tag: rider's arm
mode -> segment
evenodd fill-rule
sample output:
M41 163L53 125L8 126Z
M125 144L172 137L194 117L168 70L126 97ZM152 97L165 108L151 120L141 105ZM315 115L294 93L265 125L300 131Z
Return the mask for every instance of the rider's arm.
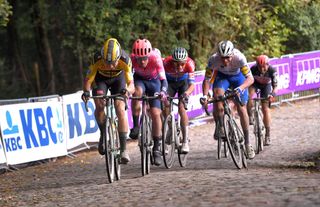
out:
M186 67L188 74L188 88L185 92L188 97L193 91L194 89L195 76L194 73L195 69L195 65L194 61L190 58L188 58L188 61Z
M156 65L157 73L159 74L159 78L161 83L161 91L167 92L168 84L168 83L166 79L165 71L163 63L163 61L160 55L156 57Z
M239 87L242 91L247 88L251 85L253 84L254 80L253 76L249 67L247 66L249 65L243 65L245 66L241 67L241 69L240 69L242 73L245 77L246 78L242 85L239 86Z
M132 67L132 62L128 55L125 55L127 54L123 52L123 54L118 64L123 66L121 66L123 69L125 74L125 78L127 86L127 88L126 88L130 94L133 94L135 90L133 78Z
M277 90L278 83L277 74L277 70L275 68L271 67L268 69L271 70L271 74L272 88L273 88L272 93L275 94L277 93L278 89Z
M90 91L92 82L93 82L97 72L97 67L94 65L90 65L89 69L84 80L83 87L83 91L86 92Z

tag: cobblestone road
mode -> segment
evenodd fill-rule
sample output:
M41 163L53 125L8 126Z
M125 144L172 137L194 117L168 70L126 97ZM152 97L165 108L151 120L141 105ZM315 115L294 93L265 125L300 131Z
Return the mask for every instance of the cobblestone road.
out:
M130 142L128 147L133 161L128 165L122 167L122 179L112 184L107 184L104 161L94 150L78 153L76 158L72 159L67 157L60 158L53 162L25 168L18 171L5 173L0 175L0 206L128 206L132 207L143 206L238 206L320 206L320 172L319 168L320 154L320 103L318 99L296 103L292 106L283 106L272 110L273 121L272 126L272 145L267 148L253 160L248 162L249 170L237 170L230 158L217 160L216 143L212 138L213 128L213 123L192 127L190 131L191 143L191 150L186 168L180 168L178 162L169 170L164 167L152 167L150 175L141 178L140 167L140 158L136 142Z

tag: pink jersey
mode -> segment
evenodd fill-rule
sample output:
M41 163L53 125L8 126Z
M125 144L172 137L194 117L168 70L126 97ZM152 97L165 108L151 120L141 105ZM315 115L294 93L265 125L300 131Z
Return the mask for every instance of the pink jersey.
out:
M194 77L195 65L194 61L190 58L188 57L186 61L186 63L183 69L178 71L175 67L174 65L174 61L172 57L173 56L169 56L165 58L163 62L165 70L166 75L168 80L174 80L178 81L183 80L187 78L189 82L194 82Z
M155 49L154 48L150 54L146 68L142 68L138 63L136 59L134 54L131 54L132 66L134 73L138 75L140 77L146 80L150 80L158 78L161 80L162 80L166 79L165 74L163 63L159 50Z

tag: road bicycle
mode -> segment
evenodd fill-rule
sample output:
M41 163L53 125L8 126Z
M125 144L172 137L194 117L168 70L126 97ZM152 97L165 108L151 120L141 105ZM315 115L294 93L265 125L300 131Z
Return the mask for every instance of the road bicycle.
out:
M187 162L187 158L188 154L182 153L182 149L181 151L183 141L183 137L180 124L181 119L179 113L174 112L173 107L174 106L178 106L178 104L180 104L173 101L178 99L178 100L182 102L186 110L187 108L184 98L174 97L168 97L170 113L164 120L163 125L162 148L163 158L166 168L170 168L172 167L175 160L174 156L177 151L179 163L181 167L185 167Z
M247 164L245 152L244 140L244 136L242 131L241 130L232 114L231 109L228 102L229 99L234 99L237 95L237 93L229 89L228 88L223 96L216 98L212 98L208 99L208 103L214 103L220 101L224 102L223 103L224 111L223 122L226 138L226 142L228 146L229 150L229 152L234 163L239 170L243 167L247 168Z
M92 96L89 98L98 99L103 99L105 103L106 123L105 132L103 138L103 147L106 167L107 175L109 183L113 183L115 179L118 180L120 179L121 173L120 143L118 131L118 119L115 113L115 108L114 99L124 99L126 104L127 109L127 104L126 99L123 94L115 94L113 95L102 95ZM88 113L87 101L86 104L86 109Z
M262 98L260 97L261 91L258 89L256 92L257 96L251 100L255 101L254 102L254 106L251 110L251 113L253 117L253 121L255 140L255 150L256 154L258 154L263 151L263 150L265 143L265 132L266 130L263 122L263 118L261 102L267 100L267 98ZM270 101L269 103L269 108L270 106Z
M150 173L150 166L154 164L152 150L154 145L152 137L152 120L148 112L149 104L149 100L153 100L158 99L160 98L160 94L156 94L153 96L148 96L144 95L140 97L130 97L130 99L134 100L138 100L142 101L142 112L140 120L140 125L139 134L138 145L140 149L141 155L141 164L142 176L144 176Z

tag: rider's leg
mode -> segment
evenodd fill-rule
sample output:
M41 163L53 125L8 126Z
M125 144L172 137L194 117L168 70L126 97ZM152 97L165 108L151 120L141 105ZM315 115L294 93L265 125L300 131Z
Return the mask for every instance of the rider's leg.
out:
M266 129L265 139L265 143L266 145L270 145L270 130L271 120L271 116L269 107L269 103L267 102L263 102L262 105L263 119L264 125Z
M126 148L126 142L128 138L128 132L129 128L128 125L128 119L127 114L125 110L125 102L122 100L115 100L115 106L116 112L118 119L118 128L120 144L120 149L121 163L125 164L129 162L130 160L129 154L127 153Z
M181 123L180 121L181 127L181 128L183 139L182 152L187 153L189 152L189 144L188 146L189 138L189 132L188 134L189 129L188 125L189 121L186 111L182 102L180 102L179 105L179 114L181 118Z
M105 135L106 127L106 119L104 110L105 106L105 101L102 99L94 99L95 106L95 110L94 114L100 131L100 136L99 140L98 149L99 154L104 155L103 144L103 136ZM103 89L97 89L97 88L93 90L93 95L103 95L105 94L105 90Z
M160 108L156 107L151 107L150 110L150 112L152 120L152 132L154 143L153 151L154 157L154 162L157 166L161 165L162 161L160 147L161 149L162 139L162 124L161 115L160 117L161 112ZM160 102L159 99L158 101Z
M223 102L217 102L215 105L215 111L217 118L217 120L219 124L218 132L221 137L225 137L225 133L223 127L223 123L224 111ZM222 88L214 88L214 95L216 99L224 95L224 91L226 91Z
M131 103L132 115L133 123L133 127L130 132L130 138L135 139L137 139L139 134L139 117L141 110L141 106L140 101L134 100L133 99ZM140 86L142 85L136 85L135 90L135 94L134 92L133 96L140 97L143 95L143 87Z
M265 145L270 145L270 134L271 116L269 106L269 102L268 97L271 92L272 92L272 88L271 83L266 85L261 89L261 95L262 97L267 99L268 100L264 100L263 99L262 104L263 122L266 129L265 140Z
M249 89L249 97L247 105L247 112L249 116L249 124L252 125L253 125L253 116L252 111L253 103L252 98L255 92L255 90L254 86L250 86Z

